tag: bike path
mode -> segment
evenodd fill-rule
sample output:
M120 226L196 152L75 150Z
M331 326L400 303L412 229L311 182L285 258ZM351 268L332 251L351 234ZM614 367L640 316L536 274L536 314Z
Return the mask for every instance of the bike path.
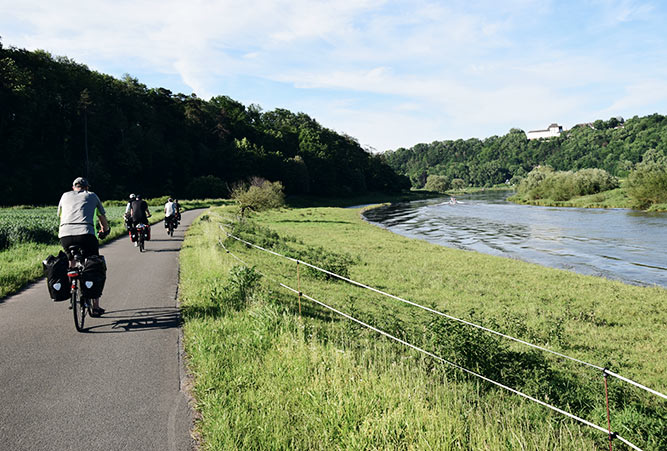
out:
M146 243L146 250L142 253L125 237L101 247L100 253L105 256L108 268L106 285L100 303L107 311L101 318L86 317L84 334L75 330L72 311L68 309L69 301L55 302L50 300L44 279L0 303L0 449L15 450L190 450L195 446L191 436L193 418L184 389L180 320L176 297L179 271L178 256L186 228L202 211L183 212L181 224L172 237L168 236L162 222L152 226L152 240Z

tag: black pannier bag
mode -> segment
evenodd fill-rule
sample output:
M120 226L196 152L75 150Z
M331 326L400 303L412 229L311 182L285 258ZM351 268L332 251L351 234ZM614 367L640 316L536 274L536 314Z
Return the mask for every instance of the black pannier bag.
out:
M86 258L81 277L81 287L83 295L87 298L99 298L102 294L106 279L106 271L107 269L105 260L103 256L94 255Z
M48 291L52 300L57 301L62 301L68 299L70 296L70 285L67 274L69 265L67 255L61 250L57 256L49 255L43 262L43 267L46 278Z

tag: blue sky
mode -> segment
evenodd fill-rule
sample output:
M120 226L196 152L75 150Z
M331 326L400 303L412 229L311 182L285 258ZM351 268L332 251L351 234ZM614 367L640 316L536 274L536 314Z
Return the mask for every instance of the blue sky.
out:
M95 70L118 77L129 74L150 87L160 87L205 98L225 94L247 105L254 103L266 110L281 108L306 113L328 128L356 137L362 145L381 151L437 140L503 135L513 127L525 130L541 129L556 121L567 129L578 123L619 116L628 117L667 112L667 2L630 0L535 1L531 0L488 1L376 0L311 1L307 0L113 0L0 0L0 34L3 46L46 50L55 55L66 56Z

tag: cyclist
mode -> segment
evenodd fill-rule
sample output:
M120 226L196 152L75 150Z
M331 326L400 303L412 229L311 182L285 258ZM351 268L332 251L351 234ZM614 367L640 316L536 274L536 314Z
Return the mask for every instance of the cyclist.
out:
M98 221L100 225L100 238L106 236L111 231L107 220L105 210L98 196L94 193L89 191L90 185L84 177L77 177L72 184L72 190L64 193L59 201L57 213L60 218L60 223L58 236L63 247L67 252L70 246L75 245L80 247L84 258L93 255L99 255L99 243L95 233L94 218L96 209L98 213ZM91 315L97 317L102 315L105 310L99 306L99 297L91 300L93 304L93 311Z
M179 222L181 219L181 207L177 199L174 199L174 204L176 217Z
M132 201L135 200L136 196L135 194L130 194L128 203L127 203L124 215L126 230L130 231L132 228L132 223L130 215L131 205Z
M134 227L139 224L149 225L148 219L151 215L150 211L149 211L147 202L143 200L139 194L136 194L135 199L130 202L130 216L132 223L132 227L135 234ZM137 241L134 241L135 247L138 246Z
M170 196L164 206L165 218L164 225L167 230L169 223L173 221L174 228L177 226L176 205Z

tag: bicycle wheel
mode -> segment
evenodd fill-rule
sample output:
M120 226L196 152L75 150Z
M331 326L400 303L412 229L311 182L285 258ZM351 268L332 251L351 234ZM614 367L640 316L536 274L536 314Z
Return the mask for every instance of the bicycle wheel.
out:
M140 252L144 252L144 237L143 230L139 235L138 239L139 241L139 250Z
M170 224L169 227L169 235L173 237L174 229L174 228L173 224Z
M84 329L84 324L86 312L86 304L85 300L82 295L81 290L78 286L75 290L73 290L71 299L75 325L77 331L82 332Z

